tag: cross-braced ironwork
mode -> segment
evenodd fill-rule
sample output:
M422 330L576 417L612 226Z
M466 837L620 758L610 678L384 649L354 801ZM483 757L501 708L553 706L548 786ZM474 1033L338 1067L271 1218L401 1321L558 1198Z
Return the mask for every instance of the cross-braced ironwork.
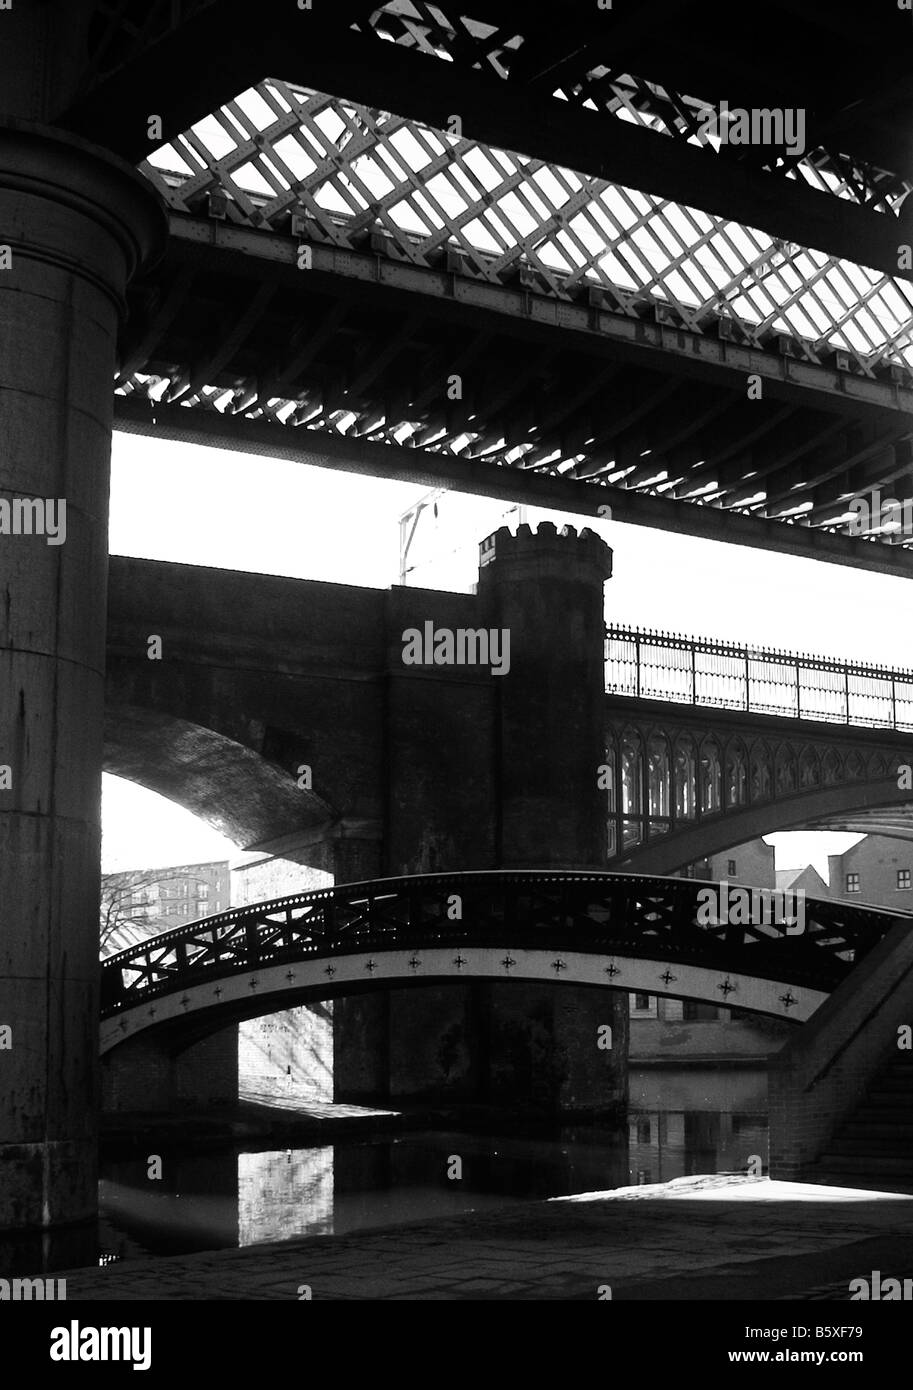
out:
M437 268L445 251L452 271L495 284L510 283L518 273L528 289L571 303L581 290L601 289L612 308L634 318L658 311L666 322L700 334L713 333L761 348L786 334L793 354L816 364L841 350L849 368L873 379L885 363L913 366L913 290L905 283L649 194L272 78L243 93L149 158L142 167L177 212L204 211L233 225L285 232L313 242L355 250L369 238L372 250L397 261ZM656 96L652 85L621 77L607 109L648 124L667 122L669 130L689 139L706 103L691 103ZM859 193L856 181L840 182L845 197ZM807 175L826 183L819 164L811 162Z
M484 0L478 1L471 16L448 0L432 4L422 0L389 0L358 27L361 31L430 57L493 75L507 84L519 85L530 78L529 49L534 46L543 71L537 86L542 97L584 108L598 116L631 122L659 132L677 141L694 142L719 151L722 142L708 133L707 111L718 117L722 106L628 72L613 59L611 37L600 36L597 30L558 63L544 61L535 15L503 28L486 21ZM811 187L889 214L895 212L910 191L910 183L888 171L843 153L839 147L816 144L792 156L780 147L753 147L749 158L768 173L806 181Z
M420 450L428 460L464 459L642 497L686 501L848 534L851 498L863 488L913 479L913 433L904 406L913 406L913 293L905 283L658 197L272 78L236 98L159 151L142 166L173 208L171 269L135 313L116 386L123 418L142 424L167 414L171 431L190 426L186 406L220 435L250 427L322 449L321 435L343 446L388 446L370 459L379 468L400 448ZM694 384L598 356L610 345L624 355L634 343L649 346L656 366L665 355L712 360L732 381ZM761 362L773 377L816 392L811 409L775 400L745 406L743 374ZM245 256L283 267L313 266L290 296L280 296L278 278L238 276ZM865 534L900 553L913 548L913 537L886 532L874 511ZM531 323L556 334L524 351L509 335ZM868 417L853 427L841 412L848 394L864 404ZM475 324L448 319L454 301L476 314ZM401 298L359 304L361 287ZM485 381L453 395L448 383ZM573 352L564 353L562 328L573 334Z
M87 61L80 90L87 91L168 35L177 32L187 21L216 4L218 0L98 0L87 37Z
M565 956L574 951L609 956L606 974L617 973L616 958L634 956L750 976L827 991L834 988L904 915L832 901L805 900L805 931L792 935L769 914L750 925L704 924L700 883L620 874L499 871L395 878L319 890L222 913L165 933L106 959L102 965L102 1018L112 1018L125 1009L237 973L256 983L257 973L273 965L330 958L361 956L367 979L378 966L377 957L386 951L412 951L417 971L422 948L510 947L500 961L506 974L518 963L510 949L554 950L554 978L568 979ZM460 904L460 917L454 921L454 901Z
M659 840L672 856L662 864L676 867L701 855L686 853L674 861L675 834L762 808L787 815L787 823L829 828L867 829L909 836L911 827L903 779L913 765L913 743L897 736L913 732L913 671L849 663L822 657L618 626L606 628L607 732L603 786L607 799L607 859L628 865L629 855L654 851ZM662 701L663 713L651 712L648 701ZM712 711L731 711L738 716L713 717ZM814 725L842 726L831 734ZM759 832L755 825L744 832L747 839ZM766 725L767 718L791 722ZM861 730L855 738L842 731Z

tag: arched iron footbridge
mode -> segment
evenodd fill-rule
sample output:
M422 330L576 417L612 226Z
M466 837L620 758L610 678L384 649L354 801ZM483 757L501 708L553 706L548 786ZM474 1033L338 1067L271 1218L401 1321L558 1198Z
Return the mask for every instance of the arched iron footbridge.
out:
M719 888L692 880L605 872L496 871L409 876L336 886L227 911L158 935L102 962L101 1052L149 1030L167 1030L176 1036L208 1033L234 1020L262 1015L294 1004L373 988L478 979L547 980L661 994L720 1004L803 1022L896 923L911 920L907 914L836 901L805 900L803 932L757 918L752 925L705 924L700 889Z

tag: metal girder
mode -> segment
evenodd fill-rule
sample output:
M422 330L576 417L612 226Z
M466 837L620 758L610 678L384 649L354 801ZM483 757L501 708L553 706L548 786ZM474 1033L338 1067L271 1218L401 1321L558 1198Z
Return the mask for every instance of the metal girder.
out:
M635 525L800 556L913 579L913 552L873 541L853 540L843 534L638 492L600 482L571 481L566 478L507 467L481 458L470 462L450 454L299 428L293 430L273 422L226 415L216 410L157 404L140 396L115 396L115 428L127 432L255 454L355 473L389 477L427 487L438 487L596 517L601 506L610 505L613 519Z
M543 292L418 265L371 252L312 244L310 282L318 288L364 298L371 293L392 291L436 301L433 311L476 321L485 313L514 320L525 334L559 331L570 347L572 334L603 342L613 355L662 372L674 361L674 370L742 389L747 375L758 374L765 388L783 399L855 413L885 410L913 414L913 387L882 377L861 375L812 358L766 350L588 302L557 300ZM173 256L214 272L222 252L225 272L253 278L262 275L258 261L295 271L298 243L289 236L173 214L170 220Z
M635 470L626 486L648 484L660 468L672 483L682 468L687 479L674 485L674 495L686 495L714 480L712 459L731 459L717 470L719 500L729 507L745 496L741 478L752 472L772 505L782 500L763 480L768 475L782 480L787 497L797 479L810 489L829 478L842 478L853 493L853 461L866 462L889 442L909 435L913 396L909 388L625 315L551 299L547 295L337 247L312 246L312 269L305 274L294 269L297 242L287 237L175 214L170 277L191 266L207 296L198 305L191 293L178 326L163 339L154 322L142 322L139 332L158 345L145 364L127 341L124 349L136 370L121 387L138 397L160 382L184 395L194 409L210 410L216 397L231 418L266 415L285 429L304 422L335 430L334 412L356 412L350 435L390 433L409 420L412 441L474 455L491 450L517 470L563 468L575 479ZM269 304L259 262L272 261L277 308L298 317L300 329L255 326L249 310L234 325L219 304ZM444 407L443 384L484 330L493 344L472 372L485 374L485 393L467 377L465 403ZM791 462L809 452L807 438L824 440L855 420L869 425L863 448L832 446L814 473L790 471ZM777 433L773 450L754 445L790 410L796 417L794 431ZM570 430L541 423L567 414L566 401L590 398L586 413L575 412ZM743 381L750 370L764 381L770 400L746 402ZM197 392L191 391L191 366L208 358L223 368L204 383L196 369ZM867 466L854 483L886 482L897 473L891 466L870 474ZM215 342L198 341L197 322L208 324L214 315L219 327ZM607 356L614 362L597 401L589 387L607 370ZM276 376L281 357L277 344L291 343L289 367ZM249 349L228 360L226 346L243 344L259 330ZM437 408L429 374L435 362L444 374L437 383ZM336 346L334 332L344 323L349 345ZM171 293L164 293L162 312L176 317ZM721 433L715 418L729 411L730 429ZM289 426L279 396L295 409ZM396 360L415 329L412 351ZM679 369L696 383L683 386Z
M703 885L693 880L591 872L496 871L392 878L319 890L223 912L153 937L107 958L101 965L101 1016L104 1021L200 984L219 986L232 976L321 958L330 982L341 957L358 952L369 980L376 953L484 946L507 950L506 970L510 969L510 949L559 949L556 978L564 967L559 950L596 953L612 963L606 985L619 973L612 957L639 957L707 967L827 991L834 989L895 925L904 920L904 914L842 902L806 899L801 931L787 930L783 900L776 918L771 910L735 928L724 914L706 924L700 911ZM448 919L447 905L458 892L464 913L457 924Z
M845 503L864 486L886 485L906 473L898 448L913 439L913 299L900 282L827 259L692 210L349 102L268 78L143 165L172 208L170 255L156 283L138 289L139 312L123 338L119 393L168 407L180 398L190 409L288 432L304 427L360 443L382 443L574 482L686 498L769 517L805 512L804 523L847 526ZM455 393L443 389L470 360L472 368ZM746 379L763 386L763 399L746 400ZM789 430L773 429L792 411Z
M217 0L145 47L136 43L129 61L89 86L75 105L58 115L58 122L135 160L148 153L147 117L158 110L169 139L272 70L359 102L442 125L454 113L474 137L556 163L570 162L589 173L651 192L895 275L913 275L898 269L897 243L913 241L913 220L899 205L908 189L885 162L878 166L878 125L870 129L857 105L863 153L857 156L841 96L847 73L825 79L803 58L803 78L811 89L810 132L812 141L841 138L832 151L817 144L808 151L806 172L797 178L791 162L754 149L735 152L692 142L707 96L716 100L722 73L739 89L727 94L731 105L770 107L795 94L796 59L787 82L782 42L774 64L735 63L724 12L714 26L715 5L651 5L651 26L621 1L611 13L571 0L557 17L531 7L480 0L451 10L450 4L343 4L301 12L290 0L262 0L253 24L247 0ZM894 27L881 27L894 68L910 57L909 38L898 15ZM828 15L822 6L777 6L782 26L802 8L811 17L811 35L827 33ZM900 155L895 137L890 157Z

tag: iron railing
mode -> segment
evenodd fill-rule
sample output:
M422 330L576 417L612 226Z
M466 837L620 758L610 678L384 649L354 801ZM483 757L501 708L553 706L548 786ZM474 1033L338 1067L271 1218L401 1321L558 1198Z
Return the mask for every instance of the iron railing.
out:
M611 694L832 723L913 732L913 671L850 663L813 655L766 648L756 648L707 639L695 639L663 632L618 626L606 628L605 656L606 690Z
M698 881L606 872L496 871L410 876L320 889L225 912L163 933L106 959L102 964L101 1014L103 1019L175 991L237 973L326 956L332 977L332 957L360 953L367 972L377 967L373 955L384 950L420 950L432 947L491 946L508 951L512 948L574 950L700 965L830 991L904 914L836 901L804 900L805 931L791 936L771 923L702 925ZM452 919L454 894L459 898L461 917Z

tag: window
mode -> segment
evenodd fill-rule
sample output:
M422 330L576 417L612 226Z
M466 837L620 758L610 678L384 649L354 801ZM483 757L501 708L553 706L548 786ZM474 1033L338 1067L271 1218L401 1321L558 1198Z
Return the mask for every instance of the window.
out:
M897 870L897 890L911 890L911 871L908 869Z
M860 877L859 873L846 873L846 893L856 893L860 892Z
M198 886L198 896L200 901L206 901L209 897L210 885L205 882L200 882Z
M637 1139L637 1143L648 1144L651 1142L651 1123L649 1119L644 1120L638 1120L636 1125Z
M715 1021L719 1018L717 1006L695 1001L687 1000L683 1004L683 1021Z
M735 875L737 871L736 861L733 859L728 859L727 864L727 874L731 876Z

